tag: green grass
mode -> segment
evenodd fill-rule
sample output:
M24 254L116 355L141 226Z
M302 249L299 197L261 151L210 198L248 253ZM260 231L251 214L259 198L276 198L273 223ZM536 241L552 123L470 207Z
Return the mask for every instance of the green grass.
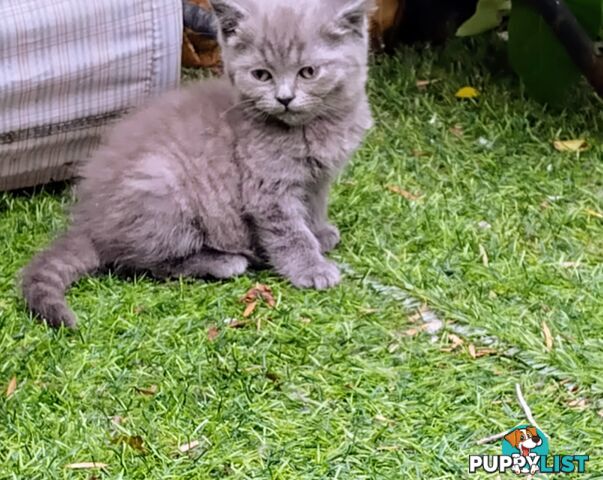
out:
M603 476L603 399L603 219L603 162L601 102L584 88L572 95L564 110L548 109L526 98L505 64L501 44L490 48L471 42L456 42L443 52L404 50L394 59L379 59L372 70L370 89L376 126L333 193L332 217L342 230L343 242L332 257L350 267L342 286L328 292L298 291L270 273L253 274L231 282L158 282L107 277L84 279L69 292L69 301L81 320L78 333L50 331L30 319L15 287L16 272L65 224L64 209L71 199L68 189L46 188L38 191L0 194L0 386L16 376L18 388L10 398L0 397L0 478L29 479L172 479L467 478L468 454L500 454L500 445L475 446L476 440L526 422L513 391L519 381L535 416L550 439L552 453L590 453L590 479ZM241 317L244 306L238 300L256 281L271 285L279 302L274 310L261 303L246 328L229 329L224 320ZM400 287L438 314L446 324L437 334L405 335L417 320L390 288ZM555 138L587 137L591 149L581 154L555 152L551 143ZM109 464L104 472L71 472L65 465L88 460ZM467 347L472 342L478 349L494 340L498 354L472 360ZM470 84L481 91L479 100L459 101L453 96L457 89ZM464 346L446 353L450 332L464 331ZM552 351L546 349L541 322L547 323L555 340ZM420 196L415 202L387 190L391 184ZM178 454L178 446L194 439L202 443L188 454ZM423 91L415 87L416 79L441 79ZM570 407L571 400L586 398L585 409ZM211 342L206 332L215 325L220 335ZM138 391L156 384L155 396ZM449 130L458 124L463 130L460 138ZM125 419L119 427L109 420L115 415Z

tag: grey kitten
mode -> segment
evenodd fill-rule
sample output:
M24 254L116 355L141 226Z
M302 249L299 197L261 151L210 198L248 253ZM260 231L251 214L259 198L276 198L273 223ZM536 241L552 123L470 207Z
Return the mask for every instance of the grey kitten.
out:
M70 228L49 249L37 255L23 271L23 292L29 308L53 327L76 325L76 318L64 300L67 287L82 276L108 267L120 271L146 271L159 278L184 276L226 278L243 274L250 265L266 263L298 287L329 288L341 281L338 268L322 256L339 242L339 231L327 221L327 201L331 183L360 144L371 120L366 94L369 0L212 0L219 21L226 75L224 79L207 81L167 95L118 124L99 151L83 168Z

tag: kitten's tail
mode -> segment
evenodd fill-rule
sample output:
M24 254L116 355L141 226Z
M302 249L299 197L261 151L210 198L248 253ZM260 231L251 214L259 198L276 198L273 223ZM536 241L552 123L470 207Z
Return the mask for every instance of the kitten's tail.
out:
M74 230L70 230L60 237L46 250L38 254L25 268L22 273L22 291L27 304L30 310L41 317L50 327L57 328L61 326L72 328L76 326L76 317L66 303L65 292L70 285L84 275L92 272L100 267L100 259L97 251L92 241L85 235Z

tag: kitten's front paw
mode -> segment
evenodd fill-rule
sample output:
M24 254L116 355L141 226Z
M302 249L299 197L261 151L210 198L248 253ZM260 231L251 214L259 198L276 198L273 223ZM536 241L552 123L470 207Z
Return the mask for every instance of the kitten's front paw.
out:
M337 228L330 224L325 224L325 226L316 233L316 237L320 244L320 248L322 253L328 252L332 250L339 244L340 240L340 234Z
M340 282L340 272L336 265L323 259L322 262L309 266L298 274L291 276L290 280L297 288L312 288L321 290L333 287Z

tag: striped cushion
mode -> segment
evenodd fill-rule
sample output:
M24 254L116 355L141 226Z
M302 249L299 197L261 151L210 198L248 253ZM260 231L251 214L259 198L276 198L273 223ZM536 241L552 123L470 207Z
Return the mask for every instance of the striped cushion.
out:
M0 190L24 187L72 176L77 163L86 158L97 144L104 127L132 107L141 104L146 98L177 85L179 80L182 36L182 0L103 0L93 1L71 0L0 0Z

